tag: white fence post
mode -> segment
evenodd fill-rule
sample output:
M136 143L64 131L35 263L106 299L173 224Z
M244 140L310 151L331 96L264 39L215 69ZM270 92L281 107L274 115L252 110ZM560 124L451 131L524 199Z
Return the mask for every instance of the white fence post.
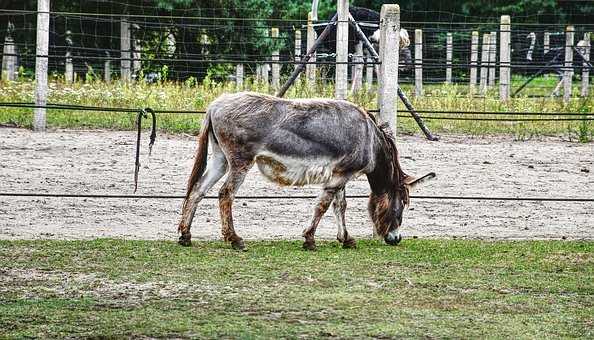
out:
M316 53L314 52L311 56L306 67L306 76L308 85L310 88L315 86L316 82ZM315 42L316 38L316 33L314 29L313 24L312 12L308 12L307 31L307 37L306 45L307 47L306 49L308 52Z
M301 59L301 46L302 42L301 31L296 29L295 34L295 39L294 58L295 62L298 63ZM299 66L297 65L299 64L295 64L294 68L296 69ZM297 80L295 81L299 82L300 76L299 74Z
M244 71L244 65L242 64L237 64L236 67L236 88L237 90L241 90L243 89Z
M127 82L131 80L131 46L130 25L126 17L122 17L120 24L120 45L121 55L120 74L121 80Z
M489 58L489 54L490 34L483 34L482 47L481 59L480 72L480 81L479 90L481 95L485 95L487 86L488 70Z
M397 118L397 111L396 102L398 86L398 71L400 39L399 35L400 29L400 9L398 5L394 4L385 4L381 6L380 21L380 52L379 54L381 63L379 80L378 103L379 111L378 120L381 122L388 122L394 134L396 134Z
M543 53L545 53L549 52L550 48L550 33L545 31L544 33L543 44Z
M587 97L589 92L589 67L584 62L582 70L581 91L581 97ZM591 33L587 31L584 35L584 40L586 45L581 48L584 60L586 62L590 62L591 50Z
M141 69L142 67L142 58L140 40L135 38L133 40L133 50L132 57L133 55L132 70L132 74L136 77L138 77Z
M17 51L16 46L13 39L11 35L10 28L12 24L9 21L8 25L9 29L4 41L3 51L2 66L2 79L10 81L16 80L17 70Z
M500 21L500 65L499 69L500 77L500 100L505 101L509 99L510 95L511 73L511 55L510 51L511 39L511 21L509 15L502 15Z
M423 71L422 66L423 52L422 33L422 29L415 29L415 54L414 58L415 66L415 96L419 97L423 95Z
M360 40L356 46L355 52L353 56L353 60L354 64L352 70L352 78L351 93L356 93L362 88L363 68L364 57L363 56L363 44Z
M36 66L35 70L36 88L36 106L44 106L47 104L48 86L48 48L49 42L50 0L37 0L37 21L36 44ZM46 127L46 109L38 107L35 110L34 114L33 127L35 131L45 131Z
M73 63L71 55L71 48L72 44L71 31L67 30L65 34L66 39L67 50L65 56L65 79L66 83L70 83L74 82L75 77L74 76L74 70Z
M275 49L272 53L271 59L272 61L272 87L275 92L280 88L280 64L278 63L280 54L278 50ZM279 36L279 29L274 27L275 28L271 28L271 34L272 42L275 46L277 44L277 40Z
M479 34L477 31L473 31L471 37L471 56L470 79L470 95L474 94L476 90L477 78L478 53L479 39Z
M256 65L255 78L256 82L259 83L262 81L262 65Z
M565 53L565 67L563 81L564 93L563 100L566 104L570 100L572 93L573 67L573 57L574 35L575 31L573 26L567 26L566 30Z
M104 64L104 80L106 83L110 83L111 81L111 56L109 52L107 51L105 51L106 57Z
M453 51L452 42L452 33L447 33L446 40L446 84L451 84L452 82L452 55Z
M348 34L349 26L348 28L349 12L349 0L337 0L337 10L338 18L337 16L336 41L336 56L335 77L335 99L346 99L348 86L347 81L348 63Z
M496 58L497 44L497 32L491 32L490 38L489 51L489 69L488 84L489 86L493 86L495 85L496 75L496 64L497 56Z
M374 63L373 65L374 60L371 55L369 51L365 51L366 58L365 77L365 81L367 90L371 89L372 85L373 85L374 71Z

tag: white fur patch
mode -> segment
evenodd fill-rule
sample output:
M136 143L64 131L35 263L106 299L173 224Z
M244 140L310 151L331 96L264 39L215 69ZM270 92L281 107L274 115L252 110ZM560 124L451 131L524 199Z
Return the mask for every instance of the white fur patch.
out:
M302 186L312 184L323 184L329 182L332 177L335 164L333 160L325 158L305 159L278 155L268 152L264 152L256 155L256 162L261 173L268 179L273 182L281 185Z

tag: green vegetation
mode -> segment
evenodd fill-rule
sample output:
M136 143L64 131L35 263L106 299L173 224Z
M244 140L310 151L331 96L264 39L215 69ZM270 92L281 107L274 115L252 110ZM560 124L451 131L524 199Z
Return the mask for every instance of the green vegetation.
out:
M364 337L529 338L594 337L594 242L542 241L494 242L459 240L405 240L400 246L390 247L378 241L362 240L354 250L342 250L336 242L320 242L318 252L301 251L301 242L267 241L247 242L248 252L237 252L221 242L197 242L189 249L169 242L109 240L91 241L0 241L0 337L126 337L183 337L230 338L331 337L360 338Z
M522 139L537 135L567 135L571 138L584 142L591 141L594 136L594 122L590 120L558 121L539 121L539 119L579 119L581 116L555 116L555 112L591 113L594 101L592 96L585 99L574 99L566 106L560 98L534 98L518 97L503 104L498 98L497 90L493 89L483 98L473 98L467 95L468 85L443 85L425 85L425 97L411 98L415 107L420 110L496 111L543 112L537 116L436 114L432 113L422 113L426 117L445 116L449 117L503 119L515 118L532 119L537 121L510 122L504 121L435 120L427 119L428 127L439 133L464 133L476 135L506 133ZM222 93L236 91L232 82L216 82L208 79L198 84L195 80L184 82L164 82L156 84L137 83L125 84L118 82L107 84L99 81L79 82L68 85L59 80L51 81L49 103L58 103L106 107L135 108L147 107L166 110L194 110L203 111L211 101ZM50 127L65 128L134 129L136 113L100 112L65 110L48 110L48 123ZM200 127L201 114L158 114L158 126L162 131L171 132L197 133ZM15 82L0 82L0 102L33 102L34 82L26 80ZM0 124L21 127L31 127L33 109L14 108L0 108ZM288 98L333 97L335 88L330 84L319 84L315 91L300 83L293 87L287 94ZM376 109L376 97L374 89L351 96L349 99L367 109ZM415 123L407 112L401 112L398 131L406 133L420 133ZM245 84L246 89L261 92L272 92L269 88L248 79ZM536 80L541 83L554 82L554 77ZM405 92L412 93L411 85L403 85ZM514 78L514 85L519 84L524 78Z

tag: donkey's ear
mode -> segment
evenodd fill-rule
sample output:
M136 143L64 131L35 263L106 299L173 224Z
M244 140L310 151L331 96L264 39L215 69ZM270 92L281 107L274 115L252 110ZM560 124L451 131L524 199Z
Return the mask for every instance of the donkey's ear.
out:
M436 174L433 172L431 172L419 178L412 177L414 176L409 176L405 177L404 182L404 183L408 188L410 190L414 189L416 186L436 177Z

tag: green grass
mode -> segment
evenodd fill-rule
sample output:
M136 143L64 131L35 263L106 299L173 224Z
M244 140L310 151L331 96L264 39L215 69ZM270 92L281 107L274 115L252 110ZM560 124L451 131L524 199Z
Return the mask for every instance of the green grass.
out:
M207 81L200 84L171 82L157 84L135 83L127 84L116 82L109 84L95 81L67 84L55 78L50 84L49 102L94 106L136 108L149 107L155 109L184 110L205 110L209 103L222 93L236 91L234 84ZM593 112L594 96L583 99L573 99L565 105L560 98L528 98L524 95L504 103L499 100L497 87L490 90L484 98L475 98L468 96L468 85L425 85L425 97L411 98L417 110L491 111L542 112L543 116L526 116L521 118L549 119L554 118L580 118L555 116L556 112ZM563 135L576 140L587 142L594 138L594 121L538 121L524 122L436 120L426 119L428 127L437 133L461 133L474 135L497 134L510 134L522 139L544 135ZM129 130L135 128L135 113L77 111L69 110L48 110L48 126L55 128L83 128ZM158 121L159 130L168 132L196 134L200 127L201 115L179 114L159 114ZM34 83L28 79L15 82L0 82L0 102L34 102ZM0 124L30 128L32 123L32 109L0 108ZM287 98L334 97L334 87L330 84L318 84L317 89L311 89L302 82L291 88L287 94ZM373 89L349 96L350 100L367 109L376 109L376 91ZM399 133L420 133L418 128L407 112L402 112L406 117L398 119ZM270 88L247 79L245 84L247 90L272 93ZM554 85L556 77L542 77L535 80L536 85ZM484 118L518 118L517 116L499 115L479 115ZM514 77L514 86L519 86L526 78ZM480 116L452 114L447 116L471 118ZM406 93L413 93L411 85L402 85ZM421 116L445 116L441 114L426 113ZM539 90L543 95L546 90ZM575 87L577 93L577 81Z
M303 252L300 242L274 241L247 242L248 252L237 252L221 242L196 242L192 248L183 248L171 242L133 241L101 239L93 241L0 241L0 337L141 337L263 338L332 337L352 338L421 337L469 338L553 338L594 336L594 242L544 241L493 242L462 240L406 240L396 247L386 246L378 241L362 240L356 250L343 250L334 242L319 242L318 252Z

